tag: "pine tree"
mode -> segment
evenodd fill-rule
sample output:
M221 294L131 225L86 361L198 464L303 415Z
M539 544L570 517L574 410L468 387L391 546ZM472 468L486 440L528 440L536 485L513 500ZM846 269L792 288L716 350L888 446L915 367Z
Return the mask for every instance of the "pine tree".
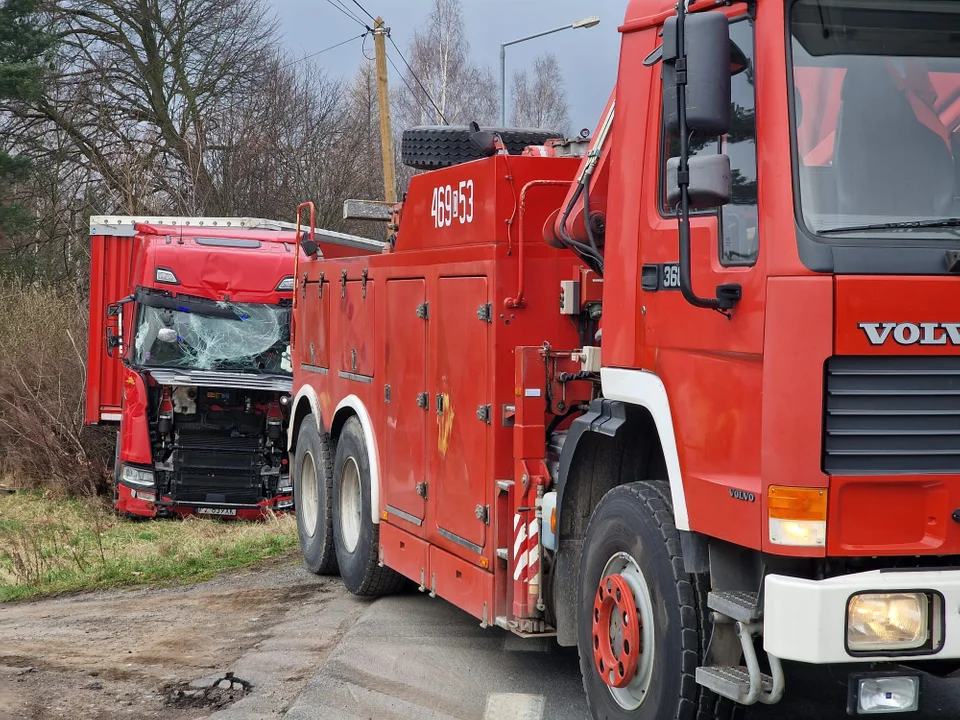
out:
M42 91L45 68L43 60L53 41L52 37L39 27L38 0L0 0L0 102L25 102L37 98ZM28 176L30 168L29 159L0 147L0 233L9 235L24 231L32 224L32 217L23 207L1 201L7 196L10 185L25 180ZM3 146L7 144L4 139L0 128L0 140Z

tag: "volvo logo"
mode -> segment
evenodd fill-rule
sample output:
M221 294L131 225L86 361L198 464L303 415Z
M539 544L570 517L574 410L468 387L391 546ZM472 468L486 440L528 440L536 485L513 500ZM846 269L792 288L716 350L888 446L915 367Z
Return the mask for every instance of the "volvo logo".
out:
M729 491L731 497L735 499L747 502L755 502L755 494L753 493L738 489L730 488Z
M871 345L878 346L882 345L892 338L895 343L906 346L915 345L929 346L934 345L960 345L960 323L859 323L858 327L865 333Z

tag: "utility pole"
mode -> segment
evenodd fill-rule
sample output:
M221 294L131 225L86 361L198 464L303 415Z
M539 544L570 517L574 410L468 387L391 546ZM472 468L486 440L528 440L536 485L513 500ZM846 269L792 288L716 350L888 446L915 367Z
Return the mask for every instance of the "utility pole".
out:
M375 47L378 94L385 197L388 204L392 205L397 202L394 151L393 147L388 80L386 48L385 41L390 29L385 28L383 18L378 16L375 21L373 32L375 39Z

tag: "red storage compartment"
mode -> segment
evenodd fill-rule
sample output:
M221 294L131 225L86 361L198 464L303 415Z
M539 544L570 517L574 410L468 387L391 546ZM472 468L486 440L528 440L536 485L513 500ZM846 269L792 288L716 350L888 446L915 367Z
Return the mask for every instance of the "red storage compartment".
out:
M135 240L133 236L91 235L90 286L85 422L89 424L120 423L123 366L118 353L116 358L110 358L107 354L107 326L116 327L123 316L107 318L107 307L127 296L130 281Z

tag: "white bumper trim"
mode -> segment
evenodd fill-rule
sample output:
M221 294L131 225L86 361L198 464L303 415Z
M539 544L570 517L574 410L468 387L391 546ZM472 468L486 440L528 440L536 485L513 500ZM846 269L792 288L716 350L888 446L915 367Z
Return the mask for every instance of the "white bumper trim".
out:
M944 600L944 641L940 650L934 654L919 656L914 659L960 659L960 568L948 570L897 571L871 571L817 581L769 574L764 581L764 650L778 658L814 664L875 662L896 659L897 655L851 656L846 650L846 616L848 600L852 595L862 592L932 591L940 593Z

